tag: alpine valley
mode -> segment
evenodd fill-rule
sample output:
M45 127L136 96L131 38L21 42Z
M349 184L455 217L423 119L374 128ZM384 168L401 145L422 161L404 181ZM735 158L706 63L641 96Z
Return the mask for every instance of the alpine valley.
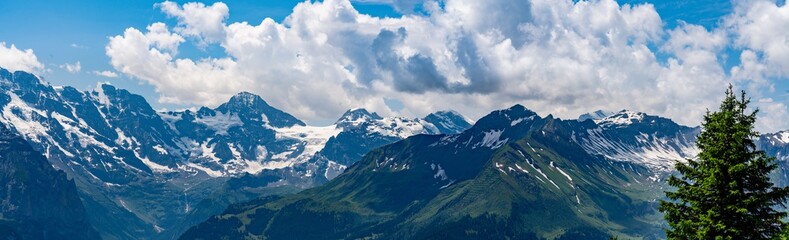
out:
M674 161L694 157L699 150L693 145L700 128L680 125L666 118L625 110L617 112L596 111L571 120L539 115L520 104L493 112L472 124L454 111L439 111L423 118L383 117L363 109L350 109L331 126L310 126L251 93L241 92L215 108L160 112L153 109L143 97L104 83L89 91L51 85L31 73L0 70L0 176L6 183L0 195L0 232L28 236L25 221L40 221L47 234L44 238L58 238L95 239L421 239L474 238L554 239L663 238L664 222L656 207L667 187L664 180L673 172ZM789 184L789 131L761 135L757 147L778 158L779 168L773 175L773 181L782 186ZM71 216L73 224L89 225L94 229L71 233L75 227L57 222L62 216ZM43 210L55 219L41 220ZM64 212L61 206L74 206Z

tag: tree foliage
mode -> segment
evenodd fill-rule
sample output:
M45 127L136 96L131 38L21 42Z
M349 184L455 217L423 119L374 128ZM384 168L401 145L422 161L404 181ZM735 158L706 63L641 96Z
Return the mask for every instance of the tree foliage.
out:
M682 176L671 176L668 181L669 185L677 188L675 192L666 192L669 201L661 201L659 210L664 213L670 227L666 231L668 239L766 239L778 236L786 224L781 220L788 215L781 210L789 194L789 188L774 187L769 177L769 173L776 168L775 159L756 149L753 139L759 135L754 129L758 109L749 113L747 108L750 101L743 90L739 99L734 93L730 85L718 111L705 113L702 131L696 142L700 152L697 159L688 159L686 163L676 162L676 169Z

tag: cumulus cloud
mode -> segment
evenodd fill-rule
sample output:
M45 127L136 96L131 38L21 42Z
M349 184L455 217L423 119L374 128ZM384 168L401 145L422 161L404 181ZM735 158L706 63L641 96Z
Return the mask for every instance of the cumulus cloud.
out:
M0 42L0 67L7 69L10 71L25 71L34 73L39 74L44 70L44 65L38 61L38 59L34 53L32 49L28 49L22 50L18 49L14 44L7 46L5 42Z
M737 82L759 101L754 101L756 106L761 108L761 118L757 124L758 128L763 131L770 131L785 130L789 128L789 109L785 102L779 102L765 95L774 94L781 95L787 89L776 89L776 81L788 81L789 75L789 34L786 30L786 26L789 26L789 5L784 4L780 5L774 1L758 0L741 1L736 4L733 13L725 18L723 26L732 37L733 45L742 51L739 56L740 64L732 68L730 77L733 81Z
M735 43L740 46L749 49L762 55L760 61L766 65L767 74L784 77L789 77L789 32L786 27L789 23L789 5L784 4L780 7L775 1L745 1L736 6L734 13L727 19L726 24L732 31L735 36Z
M66 63L62 65L58 66L62 69L65 69L67 72L72 73L77 73L81 71L81 65L80 61L78 61L72 64Z
M118 77L118 74L115 72L107 70L103 70L105 71L92 71L93 74L99 76L110 78L114 78Z
M789 65L784 38L768 36L785 34L778 23L764 25L748 20L766 14L780 20L788 11L770 2L750 2L739 7L719 27L712 29L690 24L679 24L675 29L667 29L652 5L620 5L612 0L589 1L551 0L512 1L507 0L477 1L473 0L403 1L405 5L417 2L425 8L425 14L410 14L397 18L379 18L359 13L348 0L299 3L281 24L267 18L260 23L226 22L229 12L226 5L218 3L208 6L198 3L177 4L170 2L157 4L166 14L179 20L175 27L156 22L143 31L130 27L121 35L111 37L106 52L115 70L154 85L161 102L215 106L240 90L259 93L270 103L309 121L337 118L347 108L364 107L385 114L395 114L383 100L403 102L399 115L423 115L432 111L451 108L476 119L492 110L520 103L542 114L573 118L584 112L600 109L615 110L625 108L670 117L684 124L697 125L706 109L716 107L728 82L756 91L756 99L769 99L758 92L768 91L758 81L769 83L776 77L785 77ZM196 45L217 44L224 49L226 56L192 59L179 57L177 49L191 38ZM733 44L742 49L741 64L732 69L725 69L720 55ZM786 104L764 102L766 119L780 119L786 111ZM775 120L759 128L770 130L789 128L789 124Z
M225 31L225 26L224 21L227 19L229 12L228 6L222 2L218 2L208 6L202 3L187 3L180 7L176 2L166 1L156 5L165 13L169 16L177 18L180 23L175 27L175 31L182 35L199 39L200 44L215 43L219 41L224 37Z
M756 126L757 130L764 132L774 132L782 130L787 130L787 128L781 126L786 126L787 119L789 119L789 107L785 103L777 102L771 98L764 98L752 102L755 102L755 106L759 108L761 113L768 113L762 115L758 120Z

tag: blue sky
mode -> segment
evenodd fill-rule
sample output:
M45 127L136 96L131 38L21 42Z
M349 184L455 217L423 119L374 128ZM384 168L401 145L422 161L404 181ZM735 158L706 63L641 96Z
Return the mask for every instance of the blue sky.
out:
M567 119L585 111L630 109L671 117L691 126L707 108L714 108L726 82L748 90L761 108L768 111L760 128L769 131L788 128L789 85L787 63L777 54L788 48L767 40L780 38L746 25L749 12L784 8L784 2L744 1L739 6L730 1L662 1L620 0L613 11L608 1L574 2L536 0L479 2L459 0L442 0L430 11L431 1L389 0L351 1L355 27L339 30L345 0L305 4L302 14L290 24L305 24L294 27L283 23L301 1L222 1L230 11L221 22L226 32L235 24L261 28L263 19L271 17L279 26L291 29L291 39L267 49L249 49L253 52L289 58L309 69L294 75L277 76L282 70L279 59L259 59L245 61L242 56L225 45L227 38L199 45L205 33L191 35L178 29L186 20L164 12L158 1L34 1L0 0L0 41L20 49L32 49L45 69L40 75L55 85L68 85L87 90L103 81L144 96L157 109L176 109L202 105L215 105L228 97L229 91L250 91L261 95L271 103L311 123L328 124L349 107L365 107L386 115L420 116L435 110L454 109L475 119L494 109L517 103L523 104L544 115L553 114ZM111 36L125 41L133 38L124 30L131 29L147 34L146 27L158 22L164 23L168 32L184 39L173 52L151 45L150 49L169 54L174 65L178 60L188 60L214 69L205 73L231 78L226 89L191 93L187 87L182 89L150 76L159 69L131 69L132 63L108 52ZM566 49L558 40L544 41L557 26L574 33L562 37L591 45ZM604 60L631 62L644 52L639 46L645 46L656 61L620 69ZM301 40L304 34L310 40L330 39L324 47L309 46L309 41L288 45L288 41ZM604 36L618 32L628 41L620 46L607 43ZM510 43L519 56L513 56L495 51ZM739 29L768 35L761 38L743 38ZM567 13L557 19L544 15L545 8ZM651 4L659 16L657 27L649 25L655 22L645 4ZM381 59L381 46L395 54L392 60ZM170 72L157 72L179 82L178 77L167 75L186 70L173 67ZM79 72L68 72L65 64L81 63ZM574 25L581 21L599 20L599 26ZM98 76L95 71L118 72L118 77ZM524 21L543 32L524 32ZM314 21L320 14L321 10L335 18ZM324 88L331 101L314 96ZM337 61L340 67L320 66L327 61ZM391 36L389 45L378 45L384 36ZM529 60L535 56L551 59L542 63ZM292 56L283 53L275 48L291 48ZM180 10L191 1L175 1ZM505 67L508 62L533 66ZM739 60L748 56L756 64L744 63ZM216 5L217 1L202 1L205 7ZM565 82L554 84L550 78L562 78ZM579 65L569 71L562 64ZM377 17L372 23L361 16ZM195 80L184 85L205 84ZM743 21L725 20L740 17Z

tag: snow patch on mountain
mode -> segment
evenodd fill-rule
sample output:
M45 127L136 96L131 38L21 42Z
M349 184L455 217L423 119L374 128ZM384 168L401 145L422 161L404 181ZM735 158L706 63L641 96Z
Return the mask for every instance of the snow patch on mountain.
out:
M115 128L116 133L118 137L115 141L115 143L123 147L129 148L132 147L132 143L137 143L136 139L127 137L121 129L117 128Z
M441 137L442 138L438 141L429 145L431 147L441 146L445 146L449 144L454 143L460 136L461 138L461 134L457 134L453 135L448 135Z
M509 138L504 139L500 139L501 136L504 131L502 130L492 130L484 132L483 131L484 136L482 140L473 147L473 148L480 147L487 147L492 149L496 149L502 146L508 142Z
M66 135L69 140L73 142L75 141L79 143L82 148L86 148L88 145L92 145L97 146L104 149L110 153L114 153L114 149L113 149L104 143L97 140L92 136L85 133L79 128L78 123L71 119L56 112L52 112L51 115L61 126L68 134ZM72 139L74 135L78 139Z
M421 120L416 120L399 117L389 117L391 118L386 118L376 121L367 128L371 133L378 133L384 136L389 136L403 139L418 134L437 132L432 124L426 122Z
M527 174L530 172L519 165L518 164L514 164L518 170L519 170L524 173L528 173Z
M212 144L208 145L211 139L208 139L208 140L200 144L200 149L201 157L205 158L212 162L216 163L220 163L221 161L214 153L214 148L216 144Z
M511 122L510 126L514 126L522 122L527 120L529 121L533 120L535 116L530 116L528 117L520 118L516 119Z
M233 100L238 101L243 104L248 106L252 106L259 97L259 96L249 92L240 92L233 97Z
M336 125L343 127L350 126L357 127L362 124L384 119L377 114L368 112L366 109L360 108L355 108L347 111L336 121Z
M564 171L562 169L555 165L553 161L552 160L549 164L551 168L555 169L561 174L566 177L569 182L568 184L574 189L575 189L575 185L571 176Z
M644 113L630 111L628 110L623 110L617 113L595 121L599 125L605 127L621 125L629 125L637 122L641 122L644 119L645 115Z
M12 100L3 108L3 123L13 126L16 130L28 139L41 143L43 139L50 138L47 132L49 128L34 120L34 117L46 117L47 113L31 107L17 96L16 94L9 92L8 94Z
M170 153L162 146L163 145L158 144L154 146L153 145L154 150L155 150L161 154L162 155L166 155Z
M135 156L139 159L148 167L154 172L165 173L175 172L176 170L170 168L166 166L156 163L152 161L148 158L143 156L139 153L139 148L138 148L133 151L133 152Z
M540 169L536 167L532 164L529 165L536 170L541 176L547 180L555 187L559 190L561 190L561 188L551 179Z
M789 144L789 131L784 131L776 134L776 139L782 143L785 144Z
M107 95L105 94L104 89L104 85L110 85L107 83L99 83L94 90L95 96L99 103L107 107L111 106L112 104Z
M241 169L241 171L252 174L257 174L264 170L271 169L279 169L288 167L293 165L289 162L285 162L271 161L263 162L244 160L243 161L245 167ZM233 172L236 173L238 172Z
M187 163L186 166L199 170L205 173L211 177L217 178L215 177L221 177L225 175L220 171L217 171L200 165L193 163Z
M305 143L304 150L296 159L300 161L305 161L313 156L324 147L330 138L335 136L343 130L335 125L333 125L322 127L293 125L295 126L284 128L275 128L277 140L286 138L298 140Z
M216 112L216 115L212 116L203 116L195 119L195 122L206 126L210 129L214 130L217 135L226 135L229 129L235 126L239 126L243 124L237 114L224 114L220 112Z
M436 172L433 176L434 179L439 179L443 181L448 179L448 178L445 171L441 166L440 164L438 165L431 163L431 169L436 171Z
M581 138L580 143L583 149L589 153L595 155L601 155L610 160L638 163L657 171L669 171L673 169L674 161L683 161L687 158L695 157L699 152L691 140L679 137L658 137L646 134L641 134L635 137L635 142L624 142L617 140L607 134L605 130L601 128L587 130L587 138Z
M327 179L332 179L334 178L343 172L347 167L347 166L340 164L337 163L331 160L327 161L327 167L324 173L324 177Z

